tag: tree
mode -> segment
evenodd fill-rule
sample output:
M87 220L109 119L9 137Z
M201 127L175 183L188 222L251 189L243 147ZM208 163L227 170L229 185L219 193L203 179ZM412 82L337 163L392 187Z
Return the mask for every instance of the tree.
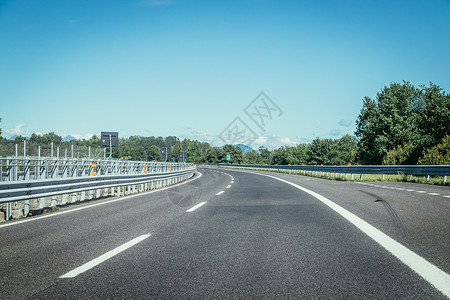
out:
M197 141L198 140L192 140L186 139L181 142L181 143L186 150L188 157L187 161L189 162L198 163L206 162L206 160L207 152L210 147L209 143Z
M429 149L441 143L444 137L449 134L450 114L450 94L446 94L440 87L430 82L430 87L422 87L421 95L422 101L417 111L417 114L415 128L417 132L416 140L415 141L417 150L416 152L416 156L421 156Z
M228 144L227 144L223 147L223 151L225 155L229 155L231 156L230 163L237 164L239 164L243 162L243 158L242 149L239 147Z
M261 158L261 163L264 164L269 164L271 163L271 159L272 153L266 147L262 146L260 146L258 150Z
M273 151L272 155L272 159L271 164L282 165L287 165L288 163L287 159L288 153L288 148L284 146L281 146L281 147Z
M363 164L378 164L382 162L384 157L389 153L389 157L384 162L397 162L401 160L408 163L415 164L426 151L440 143L443 137L449 133L448 126L450 119L450 95L446 94L440 87L430 82L429 86L415 87L408 82L402 84L392 83L389 87L385 87L377 96L376 100L365 97L363 101L363 106L356 122L357 127L355 134L359 139L358 148L358 156ZM409 157L403 157L408 153ZM408 151L404 152L407 147Z
M212 148L208 149L206 157L206 162L213 163L220 163L225 161L226 159L225 154L223 150L217 147L210 147Z
M155 145L151 145L148 149L147 154L148 160L153 160L160 161L162 160L160 148L159 147Z
M327 165L331 164L329 157L330 151L331 153L333 141L330 139L324 139L322 140L318 138L315 138L308 149L307 154L307 159L309 164L318 165L322 164Z
M357 146L357 139L347 134L341 138L332 142L331 151L329 155L329 160L331 165L340 165L353 164L356 162Z
M171 146L178 145L180 141L178 140L180 139L175 136L168 136L164 138L164 145L167 147Z
M294 147L290 147L288 150L287 157L286 159L288 164L298 165L307 163L307 153L309 145L307 144L300 144Z
M446 135L442 140L441 143L430 149L427 152L420 160L419 158L419 164L424 165L440 165L449 164L450 162L450 135Z
M263 163L262 157L261 156L257 151L253 150L248 152L243 155L243 163L246 164L258 165Z
M366 96L363 101L363 106L356 122L356 130L355 135L359 138L358 151L358 155L361 161L366 164L380 164L387 152L403 144L411 141L414 135L414 114L413 107L410 102L415 99L420 95L420 90L416 88L408 82L404 82L403 84L391 83L389 87L385 86L383 90L378 94L375 101Z
M56 145L61 144L62 140L62 137L58 135L53 132L49 132L51 133L44 134L40 139L40 142L43 144L51 144L52 142Z
M406 143L403 145L399 146L396 148L387 152L387 153L383 159L382 164L385 165L407 165L412 164L415 162L411 161L414 148L412 144L410 143Z

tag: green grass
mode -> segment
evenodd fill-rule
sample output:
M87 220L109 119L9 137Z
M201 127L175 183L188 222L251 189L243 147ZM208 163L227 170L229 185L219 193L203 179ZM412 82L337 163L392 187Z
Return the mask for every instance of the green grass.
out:
M332 180L362 182L406 182L426 184L439 185L450 186L449 177L445 183L444 180L444 176L430 176L429 181L427 181L427 176L412 176L405 174L392 175L388 174L384 175L384 179L382 174L363 174L361 181L360 174L353 174L353 180L351 174L346 174L348 175L338 173L331 176L331 173L321 175L320 171L316 176L314 171L313 174L306 173L306 176L327 179ZM305 174L298 173L291 170L283 171L285 170L255 168L251 168L254 170L270 172L286 173L291 174L297 174L305 176ZM228 168L233 168L244 169L239 167L225 167Z

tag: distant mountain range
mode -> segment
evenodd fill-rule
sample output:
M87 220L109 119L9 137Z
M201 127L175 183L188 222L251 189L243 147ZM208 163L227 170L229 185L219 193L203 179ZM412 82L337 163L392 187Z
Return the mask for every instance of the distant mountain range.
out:
M12 136L7 140L14 140L18 137L20 136L18 135L14 135ZM30 137L26 136L24 136L27 141L28 139L29 141Z
M247 154L245 153L250 152L254 150L249 146L242 144L237 144L233 146L237 147L236 146L240 148L241 148L241 149L243 153L243 154Z
M73 140L78 141L78 139L70 135L65 136L62 140L62 142L69 142ZM7 140L14 140L20 135L14 135L12 136ZM26 137L25 135L25 139L28 140L31 138L27 136Z
M245 153L250 152L254 150L249 146L242 144L236 144L232 146L239 147L241 149L243 154L247 154ZM221 146L220 149L223 149L224 146Z
M62 142L69 142L73 140L78 141L78 139L70 135L68 135L62 139Z

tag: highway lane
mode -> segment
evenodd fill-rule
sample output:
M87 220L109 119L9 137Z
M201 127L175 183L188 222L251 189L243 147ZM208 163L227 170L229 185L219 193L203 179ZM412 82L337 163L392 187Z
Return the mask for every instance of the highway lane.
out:
M230 170L203 170L201 177L188 184L151 194L46 219L0 229L2 240L1 260L8 263L2 270L1 295L8 299L81 299L104 298L132 299L175 298L183 299L204 298L298 298L446 299L441 293L353 225L312 196L292 186L269 177ZM324 195L395 238L409 231L414 218L424 217L434 211L419 205L397 212L397 202L392 200L386 189L373 191L376 187L323 180L291 175L269 173L276 176L299 184ZM58 278L68 272L138 237L149 234L142 241L73 278ZM435 265L446 269L448 260L448 227L429 233L429 248L444 258ZM431 228L446 226L448 221L440 219L448 206L437 204L437 221L430 220ZM413 230L411 245L415 245L423 236ZM185 211L202 201L206 203L190 213ZM415 215L406 221L402 218L410 213ZM392 209L387 208L383 201L387 202Z
M60 210L64 214L59 213L44 215L48 218L36 217L32 219L0 225L0 238L1 242L0 259L0 299L24 299L51 285L62 275L74 268L138 236L149 233L174 221L186 211L185 202L193 202L187 195L191 195L191 190L198 190L198 186L202 187L202 194L196 194L196 201L200 201L205 197L209 197L210 189L214 191L225 186L225 180L229 176L216 174L208 175L210 171L205 171L206 175L180 185L164 190L159 190L146 194L138 194L131 197L112 199L120 201L101 200L68 207Z
M450 187L399 182L378 182L374 183L364 182L347 182L326 180L318 178L279 173L251 171L259 174L268 175L287 180L314 191L324 196L373 225L394 239L425 258L446 272L450 274L450 196Z

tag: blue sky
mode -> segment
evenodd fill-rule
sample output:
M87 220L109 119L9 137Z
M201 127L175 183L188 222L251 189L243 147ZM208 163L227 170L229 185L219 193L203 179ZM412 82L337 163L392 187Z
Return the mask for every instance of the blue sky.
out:
M405 80L417 85L433 82L450 92L450 1L282 1L268 0L214 1L160 0L128 1L44 1L0 0L0 112L2 136L54 132L61 135L84 137L104 131L118 131L123 138L131 135L156 136L172 135L206 141L218 146L224 144L219 136L237 116L255 135L252 146L263 144L270 147L308 142L315 138L338 138L347 133L353 134L364 96L374 97L385 85ZM266 119L264 131L243 110L263 91L282 112Z

